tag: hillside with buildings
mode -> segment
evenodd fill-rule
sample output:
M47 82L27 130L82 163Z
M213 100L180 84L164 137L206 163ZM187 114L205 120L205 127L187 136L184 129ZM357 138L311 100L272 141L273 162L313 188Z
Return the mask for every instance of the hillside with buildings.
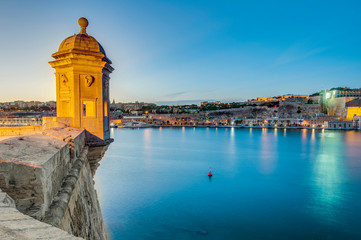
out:
M110 105L110 116L113 127L120 127L132 121L144 122L158 126L239 126L247 127L252 126L271 127L276 125L280 126L317 127L324 128L329 127L328 122L332 121L345 127L344 123L352 122L353 127L359 127L359 119L361 115L361 89L357 89L343 88L339 87L321 91L310 95L298 95L290 94L271 97L259 97L243 102L236 102L206 101L202 102L198 105L194 104L188 105L157 105L153 103L138 102L130 103L116 103L114 100ZM0 103L0 126L19 125L41 125L42 121L41 117L55 115L56 105L54 102L33 102L16 101L14 102Z
M277 126L290 127L345 128L351 124L353 128L360 128L359 119L361 115L361 89L337 88L333 88L329 90L325 90L309 95L294 95L290 94L272 97L259 97L243 102L239 102L223 103L219 101L211 102L202 102L198 105L158 106L154 104L145 103L117 104L113 102L111 107L113 110L113 126L121 126L131 121L137 121L144 122L158 126L238 126L249 127L253 126L268 127L273 127Z

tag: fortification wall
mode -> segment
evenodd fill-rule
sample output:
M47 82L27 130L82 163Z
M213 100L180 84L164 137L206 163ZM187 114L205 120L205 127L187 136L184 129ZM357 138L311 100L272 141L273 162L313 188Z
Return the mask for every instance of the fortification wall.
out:
M316 113L320 113L321 111L321 105L319 104L309 104L291 103L281 102L279 108L278 107L278 112L276 116L280 118L300 118L305 119L314 118Z
M0 189L8 194L15 201L16 207L20 212L64 230L74 235L87 239L108 239L92 177L92 173L88 159L89 148L86 143L86 135L84 130L71 128L53 129L38 133L4 140L0 142Z
M209 119L228 119L234 117L243 118L250 117L257 118L255 117L262 118L270 118L274 117L285 118L311 118L315 117L315 113L321 112L321 106L318 104L305 104L294 102L281 102L279 107L253 106L247 106L242 108L236 109L226 109L207 112L206 115Z
M93 185L93 181L90 166L87 159L88 147L85 147L81 154L75 161L72 168L69 173L65 178L62 186L42 221L58 227L71 233L77 236L82 236L88 239L109 239L104 225L96 192ZM95 231L92 229L94 228L98 229Z
M28 134L38 132L41 128L41 126L15 126L11 127L0 127L0 136L16 136Z

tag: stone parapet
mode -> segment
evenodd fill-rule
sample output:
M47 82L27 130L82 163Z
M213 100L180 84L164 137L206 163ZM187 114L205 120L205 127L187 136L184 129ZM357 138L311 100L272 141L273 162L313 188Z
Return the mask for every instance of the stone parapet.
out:
M69 148L69 143L38 133L5 140L0 143L0 188L8 193L16 202L17 208L22 212L26 214L39 219L45 212L51 203L54 196L60 187L63 179L71 167L72 163Z
M70 117L43 117L42 120L42 130L46 130L60 128L65 128L71 126L72 120L72 118Z
M10 127L0 127L0 136L18 136L33 133L38 132L41 128L41 126L14 126Z

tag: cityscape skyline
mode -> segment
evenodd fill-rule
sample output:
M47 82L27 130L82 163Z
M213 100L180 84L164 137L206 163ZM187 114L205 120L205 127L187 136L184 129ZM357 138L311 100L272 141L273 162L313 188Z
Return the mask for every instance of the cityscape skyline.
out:
M360 197L361 193L361 28L360 2L353 0L345 2L313 0L298 1L192 0L151 0L8 1L2 0L0 11L0 143L0 239L84 239L88 240L147 239L276 239L361 239Z
M19 100L33 100L46 101L55 100L55 81L54 72L48 63L60 44L59 40L80 32L76 20L83 15L89 20L88 32L102 44L115 69L112 76L110 98L120 102L174 102L215 100L228 101L239 101L254 98L258 96L272 96L289 93L298 94L309 94L324 89L341 86L358 88L361 75L361 33L356 30L361 28L361 20L358 15L361 4L355 0L342 4L326 1L309 1L298 4L279 1L272 3L265 1L256 3L208 1L195 2L139 1L107 1L107 5L93 0L90 4L66 1L60 3L41 1L34 2L21 1L17 2L4 2L0 11L2 37L0 43L2 54L0 69L0 102Z

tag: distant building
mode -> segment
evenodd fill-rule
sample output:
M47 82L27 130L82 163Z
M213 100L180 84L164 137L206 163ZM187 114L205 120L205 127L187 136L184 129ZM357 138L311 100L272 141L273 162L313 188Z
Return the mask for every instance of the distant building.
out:
M271 101L275 99L272 97L257 97L257 99L255 100L260 101Z
M23 101L16 101L14 102L16 106L17 107L21 109L23 109L25 106L25 102Z
M343 97L361 97L361 89L349 89L347 90L334 90L333 89L332 94L334 94L336 98ZM326 93L327 95L327 92Z
M141 116L143 113L143 111L136 110L132 110L131 112L130 110L130 114L137 116Z
M221 103L221 101L207 102L209 101L204 101L200 103L200 106L213 105L220 105Z
M320 104L321 96L317 95L318 96L309 96L309 98L312 102L314 104Z
M298 102L302 103L307 101L309 97L308 95L301 95L287 94L289 95L285 95L277 96L276 99L281 101L290 102Z

